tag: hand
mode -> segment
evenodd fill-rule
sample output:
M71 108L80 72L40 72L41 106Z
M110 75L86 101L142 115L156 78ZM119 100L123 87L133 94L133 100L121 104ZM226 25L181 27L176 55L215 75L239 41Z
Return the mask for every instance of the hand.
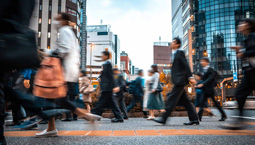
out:
M27 87L27 89L30 88L30 80L25 79L23 83L26 89Z
M244 54L245 53L238 53L236 54L238 58L242 58Z
M151 93L155 93L156 91L157 90L152 90Z
M198 87L196 88L201 88L205 85L202 84L200 84L196 86Z
M243 46L234 46L230 47L230 49L234 49L238 54L239 51L242 47Z
M116 93L120 91L120 87L117 87L113 88L113 93Z
M189 80L192 84L196 84L196 82L194 78L190 78Z

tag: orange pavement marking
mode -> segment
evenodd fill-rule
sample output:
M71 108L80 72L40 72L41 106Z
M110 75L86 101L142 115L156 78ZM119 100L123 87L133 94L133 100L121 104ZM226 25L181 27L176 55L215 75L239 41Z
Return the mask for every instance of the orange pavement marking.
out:
M231 130L203 130L206 132L210 134L211 135L255 135L255 130L235 130L237 131L233 130L235 131Z
M251 125L255 125L255 122L245 122L245 124Z
M158 130L161 134L162 135L166 136L173 135L184 135L184 133L179 131L180 130Z
M11 131L9 132L5 132L4 135L10 137L26 137L35 136L35 133L38 133L42 131Z
M180 130L182 132L186 135L208 135L208 133L203 130L195 130L191 129L183 130L184 129Z
M116 130L115 132L114 130L112 136L136 136L135 131L133 130Z
M112 135L112 131L92 131L86 136L111 136Z
M59 136L84 136L91 131L60 131L58 132Z
M135 130L135 131L138 137L139 136L156 136L160 135L159 132L158 132L155 130Z

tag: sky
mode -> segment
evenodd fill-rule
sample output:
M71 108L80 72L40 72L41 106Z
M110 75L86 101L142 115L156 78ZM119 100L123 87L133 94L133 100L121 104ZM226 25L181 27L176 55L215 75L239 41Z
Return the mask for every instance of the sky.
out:
M119 36L120 41L120 45L121 51L126 51L135 66L141 69L148 70L153 63L153 42L159 42L159 36L161 36L161 41L171 41L171 32L171 0L87 0L87 25L99 25L101 20L103 20L103 24L107 24L111 25L111 31L115 34Z

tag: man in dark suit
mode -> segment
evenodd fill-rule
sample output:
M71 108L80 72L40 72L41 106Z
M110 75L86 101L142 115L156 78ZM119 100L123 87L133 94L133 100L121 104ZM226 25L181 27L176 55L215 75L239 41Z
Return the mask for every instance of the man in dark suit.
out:
M120 69L119 71L116 67L115 69L113 69L114 74L115 82L120 89L120 91L115 94L117 101L118 104L119 102L119 107L121 111L123 114L124 119L128 119L128 115L127 110L125 103L124 92L125 86L126 88L126 83L124 79L122 73L121 75Z
M135 107L136 103L139 102L141 106L142 109L143 107L143 102L144 88L142 82L142 78L144 74L143 75L143 70L139 70L138 73L139 76L136 78L135 83L135 91L133 95L133 98L130 104L127 108L127 112L130 112L133 107ZM143 110L144 118L147 118L147 113L148 112L144 111Z
M199 123L197 114L194 106L190 101L187 96L185 91L184 88L189 82L190 80L193 84L196 81L192 78L192 74L189 67L183 51L179 50L179 49L181 45L181 40L178 38L174 38L172 43L171 44L171 48L173 49L172 62L172 68L171 75L174 86L171 92L169 93L168 98L166 102L166 111L161 118L158 118L153 121L163 124L166 124L167 119L173 110L176 106L178 102L182 103L188 112L188 114L190 122L186 123L183 124L186 125L191 125L195 124L198 125Z
M103 51L102 54L102 60L106 61L103 65L103 70L101 74L101 79L100 83L101 91L102 91L101 96L97 102L96 101L96 106L93 108L91 112L94 114L99 115L101 116L103 112L104 107L110 105L113 112L116 118L112 120L112 123L123 122L124 122L121 112L118 105L116 101L116 99L114 99L113 93L115 93L119 92L120 88L115 84L114 78L112 65L109 59L110 59L110 53L107 51Z
M216 84L215 75L214 69L209 66L210 63L209 58L202 58L200 61L200 63L203 68L203 72L204 74L202 78L202 83L201 83L196 87L198 88L202 88L203 90L204 97L203 98L203 104L209 99L207 98L211 98L211 99L214 103L217 108L221 113L222 115L220 120L218 121L225 121L226 117L227 118L226 114L218 102L215 100L214 95L215 95L214 88ZM200 109L198 113L200 121L202 119L203 109L203 105Z

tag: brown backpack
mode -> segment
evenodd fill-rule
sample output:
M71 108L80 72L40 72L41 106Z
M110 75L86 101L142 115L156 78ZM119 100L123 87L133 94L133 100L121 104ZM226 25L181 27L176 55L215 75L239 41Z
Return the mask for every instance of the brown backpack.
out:
M61 62L62 61L58 58L53 57L50 57L46 58L42 61L41 66L36 74L34 84L33 94L36 96L49 99L56 99L66 97L67 90L66 85L66 83L64 77L63 68Z

